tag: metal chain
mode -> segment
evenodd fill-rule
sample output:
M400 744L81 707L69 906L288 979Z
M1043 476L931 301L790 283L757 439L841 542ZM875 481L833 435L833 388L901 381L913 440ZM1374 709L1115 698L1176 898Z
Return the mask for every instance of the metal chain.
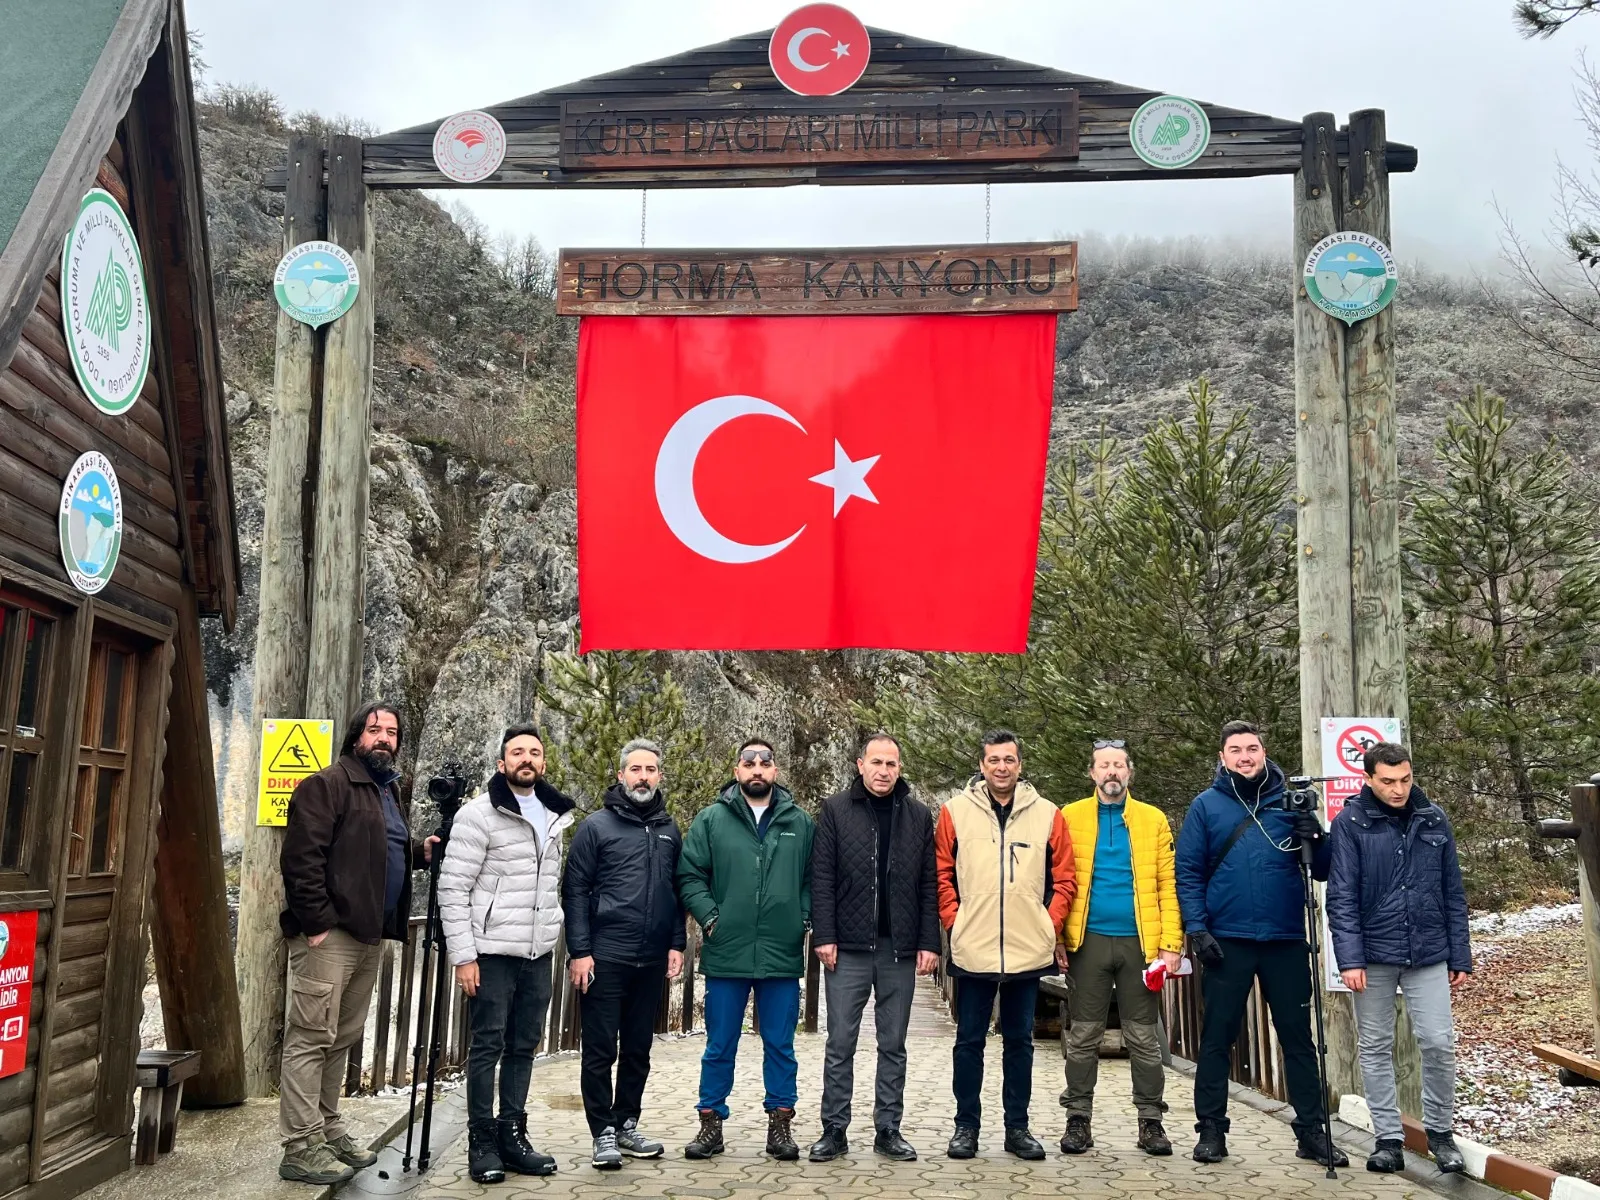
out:
M647 196L648 194L647 189L641 189L640 237L640 245L642 249L646 245Z
M991 183L985 182L985 244L989 243L991 239Z

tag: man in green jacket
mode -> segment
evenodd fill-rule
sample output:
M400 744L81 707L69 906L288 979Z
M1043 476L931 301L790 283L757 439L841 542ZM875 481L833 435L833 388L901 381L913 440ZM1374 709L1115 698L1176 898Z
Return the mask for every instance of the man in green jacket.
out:
M779 1160L796 1160L800 1153L791 1128L797 1096L797 1066L793 1042L799 1014L799 979L804 971L804 938L810 923L813 820L777 782L778 769L770 743L754 737L740 746L732 782L696 817L684 839L677 870L680 900L704 932L700 960L706 979L704 1007L707 1039L702 1061L699 1103L700 1131L684 1150L689 1159L706 1159L724 1151L723 1128L746 1004L754 992L764 1050L765 1105L769 1122L766 1152Z

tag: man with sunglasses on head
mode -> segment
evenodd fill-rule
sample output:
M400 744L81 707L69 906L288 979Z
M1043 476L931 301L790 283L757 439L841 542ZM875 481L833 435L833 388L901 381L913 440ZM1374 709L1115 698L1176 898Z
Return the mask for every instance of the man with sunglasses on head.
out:
M1160 994L1145 985L1146 966L1159 960L1169 972L1179 967L1184 932L1174 878L1174 842L1168 818L1158 809L1130 796L1133 764L1122 739L1105 739L1094 742L1089 771L1096 793L1062 808L1073 848L1078 886L1063 931L1072 990L1071 1021L1065 1056L1066 1089L1060 1099L1068 1114L1060 1149L1069 1154L1082 1154L1093 1146L1091 1121L1100 1047L1114 988L1121 1028L1130 1059L1134 1103L1138 1116L1137 1147L1152 1155L1170 1155L1173 1149L1164 1129L1164 1072L1159 1028Z
M676 873L681 903L704 931L699 961L706 977L704 1008L706 1031L698 1104L700 1130L684 1151L688 1159L708 1159L724 1150L723 1130L745 1010L753 992L759 1017L768 1122L766 1153L789 1162L800 1155L791 1127L798 1095L794 1037L799 1015L800 978L804 972L804 939L810 922L813 821L777 781L779 773L771 743L752 737L739 746L732 782L694 820L684 840Z

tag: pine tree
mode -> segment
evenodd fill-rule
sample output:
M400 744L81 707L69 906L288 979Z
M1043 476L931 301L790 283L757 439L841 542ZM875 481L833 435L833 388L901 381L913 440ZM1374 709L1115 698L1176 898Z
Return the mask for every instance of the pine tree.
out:
M1539 862L1548 856L1537 829L1539 817L1564 810L1568 784L1592 771L1600 732L1600 679L1594 667L1600 626L1600 507L1583 487L1571 462L1553 442L1529 451L1516 448L1515 425L1503 399L1478 388L1453 414L1435 449L1442 478L1420 484L1414 495L1406 549L1413 608L1412 635L1413 722L1436 786L1450 789L1469 827L1480 817L1496 827L1519 822L1528 855ZM1482 839L1491 854L1505 838Z

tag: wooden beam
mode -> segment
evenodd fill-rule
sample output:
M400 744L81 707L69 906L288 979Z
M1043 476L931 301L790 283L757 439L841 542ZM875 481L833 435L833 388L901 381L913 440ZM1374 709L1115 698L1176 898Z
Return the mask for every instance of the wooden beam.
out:
M320 387L321 338L309 327L281 313L278 318L274 389L266 475L252 717L246 778L257 778L261 721L267 717L304 717L307 675L306 514L316 467L311 444ZM251 1097L271 1094L278 1077L284 1004L286 952L278 920L284 902L279 860L282 829L255 825L254 812L247 814L241 873L236 965L240 995L246 1090ZM288 149L289 179L285 208L285 249L321 237L324 208L322 149L318 139L299 133L291 137Z
M369 493L370 412L374 326L373 234L368 189L361 179L361 139L342 135L328 139L328 237L352 255L361 279L355 305L327 329L312 566L307 716L342 723L359 703L365 612L365 541Z
M1583 1054L1549 1043L1535 1043L1532 1048L1532 1053L1542 1060L1564 1068L1587 1079L1600 1082L1600 1059Z
M242 1103L246 1094L237 977L233 961L198 609L193 589L185 586L174 643L174 657L157 846L152 927L154 959L168 1049L201 1051L199 1072L188 1080L183 1096L187 1108L207 1108Z
M1600 903L1596 903L1600 895L1600 786L1591 783L1573 786L1569 791L1573 825L1577 827L1576 850L1578 861L1578 875L1591 1010L1594 1044L1600 1047Z

